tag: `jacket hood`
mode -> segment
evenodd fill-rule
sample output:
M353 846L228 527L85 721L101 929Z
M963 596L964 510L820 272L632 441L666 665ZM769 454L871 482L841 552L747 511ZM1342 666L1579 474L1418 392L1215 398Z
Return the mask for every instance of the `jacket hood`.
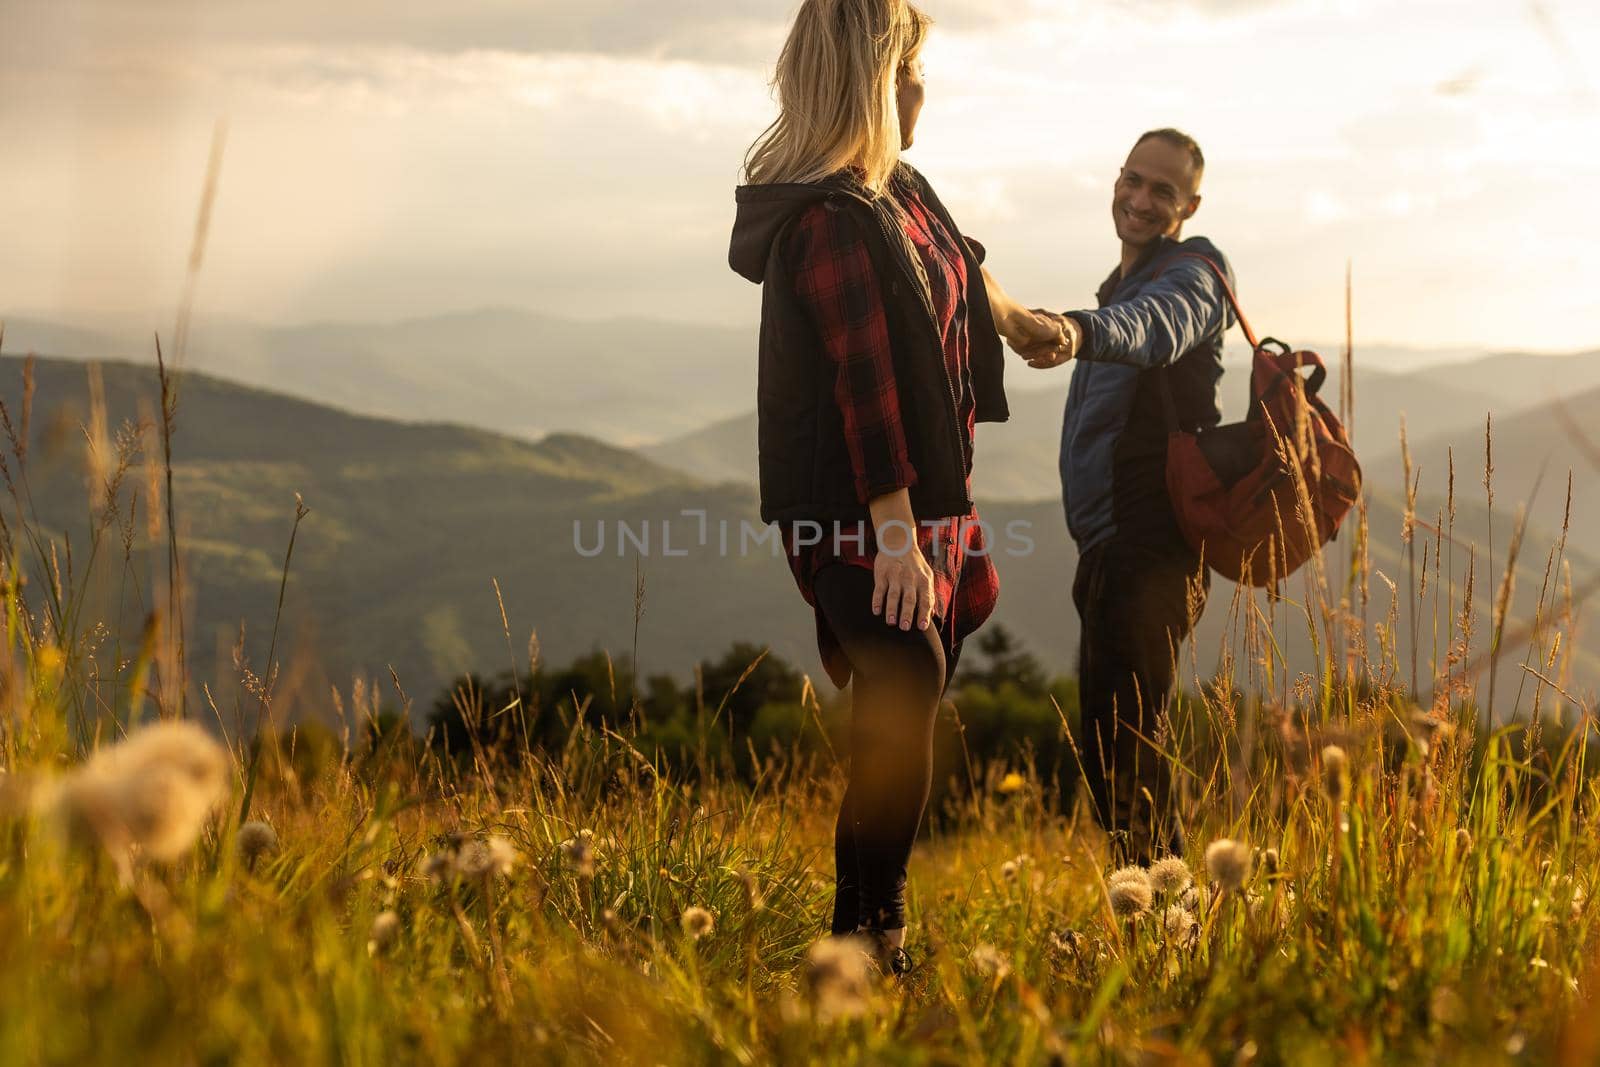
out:
M734 271L753 283L762 283L774 241L790 220L816 203L835 195L851 195L844 181L836 178L812 183L781 183L739 186L735 191L736 213L730 242L729 263Z

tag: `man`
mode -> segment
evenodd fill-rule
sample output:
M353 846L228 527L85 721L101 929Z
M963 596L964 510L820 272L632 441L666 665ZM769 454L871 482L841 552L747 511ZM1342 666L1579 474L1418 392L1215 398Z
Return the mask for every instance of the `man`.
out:
M1202 609L1209 581L1197 555L1180 534L1166 486L1166 443L1174 421L1188 429L1217 425L1223 332L1233 319L1219 278L1204 261L1180 253L1201 254L1232 278L1227 261L1204 237L1181 238L1183 226L1198 211L1204 158L1194 139L1172 128L1141 135L1114 184L1112 214L1122 260L1097 291L1098 309L1066 312L1061 321L1069 337L1068 351L1035 349L1022 353L1034 367L1049 368L1076 358L1063 424L1060 465L1067 522L1080 554L1072 594L1082 625L1079 653L1082 760L1097 816L1127 857L1148 862L1158 851L1182 851L1182 835L1173 807L1171 772L1160 749L1171 746L1164 713L1173 688L1179 649Z

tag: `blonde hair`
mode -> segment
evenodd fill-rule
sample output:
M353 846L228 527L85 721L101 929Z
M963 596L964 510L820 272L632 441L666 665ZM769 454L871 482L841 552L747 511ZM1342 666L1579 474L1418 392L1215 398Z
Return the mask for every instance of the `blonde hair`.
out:
M745 155L745 173L748 183L814 182L854 163L865 171L863 183L873 194L882 193L899 161L902 139L896 89L900 71L916 60L932 20L906 0L804 0L777 63L774 81L781 113Z

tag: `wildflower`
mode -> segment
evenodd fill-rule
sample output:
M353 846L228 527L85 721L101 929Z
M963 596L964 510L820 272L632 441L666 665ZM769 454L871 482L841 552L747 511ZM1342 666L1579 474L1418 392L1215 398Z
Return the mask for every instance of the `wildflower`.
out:
M559 847L563 860L581 879L592 879L595 873L594 852L592 843L593 837L592 831L585 829L579 831L577 835L562 842Z
M377 956L387 951L397 938L400 928L400 918L394 910L386 910L375 916L370 929L367 949L370 956Z
M1248 846L1235 840L1223 838L1212 842L1206 849L1205 860L1208 873L1212 881L1218 884L1224 892L1238 890L1249 876L1252 857Z
M1331 800L1337 802L1342 800L1346 790L1348 770L1348 760L1343 748L1336 745L1328 745L1323 748L1321 756L1324 788Z
M495 835L483 840L472 840L461 847L454 857L454 870L464 878L486 880L496 876L504 878L509 876L519 856L506 838Z
M454 857L449 851L440 851L432 854L421 864L421 872L428 881L435 883L440 883L450 878L454 872Z
M1173 905L1167 907L1163 913L1163 926L1169 941L1180 942L1189 938L1195 929L1196 921L1192 913L1181 906Z
M991 977L998 981L1010 973L1011 965L1006 955L991 944L983 943L974 947L969 957L974 966L982 973Z
M1149 879L1154 889L1166 897L1176 897L1192 885L1192 874L1182 858L1175 856L1169 856L1157 862L1150 868Z
M806 954L803 980L815 1014L822 1022L858 1016L867 1010L870 985L869 951L861 937L828 936L811 945Z
M697 906L690 906L682 913L681 922L684 932L692 939L696 941L711 934L714 929L714 918L711 912L704 908Z
M228 791L227 757L223 748L198 726L187 722L164 722L142 728L117 744L100 750L45 797L50 812L74 838L99 840L126 877L134 853L162 862L175 860L191 847L209 817Z
M1109 898L1113 910L1119 917L1132 918L1142 914L1148 910L1152 902L1152 888L1148 879L1126 879L1112 883L1108 888Z
M241 859L249 870L254 870L256 863L263 857L276 852L279 846L278 836L273 828L263 821L253 820L241 825L236 836L236 848Z
M1150 885L1150 878L1145 869L1136 865L1120 868L1112 873L1107 880L1108 888L1127 882L1135 882Z
M1002 779L997 787L999 792L1004 795L1009 795L1017 793L1024 789L1026 785L1026 779L1018 772L1009 772Z
M1077 956L1082 938L1077 932L1069 929L1051 932L1050 937L1051 948L1059 953Z

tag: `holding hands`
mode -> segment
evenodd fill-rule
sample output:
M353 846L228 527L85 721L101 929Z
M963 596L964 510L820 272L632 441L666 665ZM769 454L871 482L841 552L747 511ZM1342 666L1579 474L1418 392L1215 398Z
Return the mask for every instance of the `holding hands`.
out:
M1082 331L1077 322L1066 316L1041 309L1023 309L1018 307L1000 330L1011 348L1036 369L1049 369L1068 362L1076 356L1082 343Z
M1006 293L987 268L982 267L994 321L999 332L1011 348L1037 369L1047 369L1066 363L1077 356L1083 341L1082 329L1075 320L1063 315L1039 309L1024 308Z

